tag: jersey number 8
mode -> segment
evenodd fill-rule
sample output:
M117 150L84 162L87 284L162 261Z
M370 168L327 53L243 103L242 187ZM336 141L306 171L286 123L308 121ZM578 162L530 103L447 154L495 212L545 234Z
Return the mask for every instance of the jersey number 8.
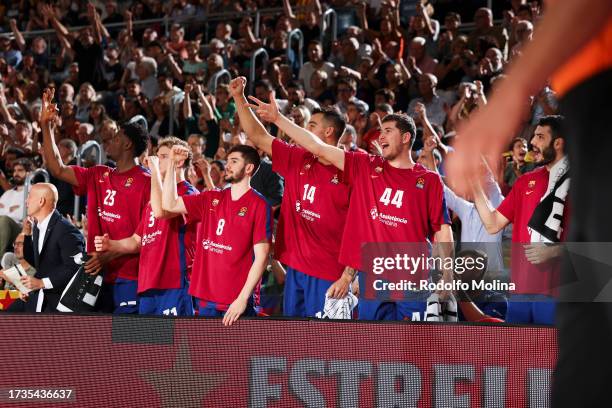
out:
M220 236L223 232L224 227L225 223L225 220L223 219L219 219L217 229L216 231L216 235Z

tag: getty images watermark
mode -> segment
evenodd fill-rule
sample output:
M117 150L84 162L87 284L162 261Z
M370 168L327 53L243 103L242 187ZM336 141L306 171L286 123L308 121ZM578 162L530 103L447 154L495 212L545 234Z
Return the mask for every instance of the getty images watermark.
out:
M485 254L480 255L475 251L470 256L442 257L420 255L416 257L405 254L397 254L391 257L374 257L372 261L372 274L379 276L391 273L399 273L407 275L411 278L390 281L382 278L373 280L372 284L375 291L438 291L442 290L451 291L479 291L483 290L496 291L515 291L515 285L511 282L504 282L498 279L487 281L481 279L487 268L488 258ZM446 271L452 271L456 275L461 276L465 273L469 273L466 279L456 278L451 282L440 280L433 282L430 277L418 279L413 278L417 275L423 275L430 271Z
M451 291L456 292L493 292L516 293L518 286L510 274L509 268L505 267L504 252L509 254L511 250L505 251L499 243L461 243L461 250L455 251L451 243L432 243L367 243L362 248L362 263L363 267L359 283L361 297L381 301L401 301L413 292ZM441 279L444 275L448 279ZM538 272L538 276L543 276Z

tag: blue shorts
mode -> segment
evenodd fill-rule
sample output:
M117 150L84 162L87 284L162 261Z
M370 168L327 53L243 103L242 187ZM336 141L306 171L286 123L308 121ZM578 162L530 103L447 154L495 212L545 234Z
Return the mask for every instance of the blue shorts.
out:
M193 316L194 312L192 298L188 293L188 287L178 289L151 289L144 292L140 295L139 302L139 314L144 315L171 316Z
M509 296L506 318L506 322L511 323L525 323L549 325L554 325L555 321L556 303L555 298L544 295L527 295L518 294Z
M283 315L293 317L315 317L318 312L323 313L327 289L335 282L321 279L307 275L287 266L284 293Z
M391 321L399 321L404 320L417 321L421 321L425 320L427 304L427 299L432 293L428 291L408 291L404 292L404 300L400 301L390 301L391 294L385 291L381 291L376 293L380 299L366 299L360 296L358 306L358 320ZM366 283L364 273L360 271L358 275L360 288L364 288Z
M138 314L138 303L137 288L138 282L135 280L129 280L121 278L117 278L113 286L114 314Z
M95 311L102 313L129 314L134 314L138 313L137 281L127 280L118 277L114 283L104 282L100 291L95 307Z
M206 317L223 317L225 313L227 308L229 305L220 306L220 305L214 302L205 301L200 299L196 299L196 302L199 313L199 316ZM249 302L245 311L242 316L252 317L257 315L256 311L251 302Z

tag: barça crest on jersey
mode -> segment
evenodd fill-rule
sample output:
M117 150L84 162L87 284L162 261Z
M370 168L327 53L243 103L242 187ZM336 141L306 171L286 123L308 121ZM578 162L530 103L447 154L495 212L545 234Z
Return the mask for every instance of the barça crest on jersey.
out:
M416 188L423 189L425 184L425 182L424 178L420 177L419 177L416 182Z
M536 182L535 180L530 180L528 184L528 188L533 188L535 186Z
M334 184L338 184L339 182L338 174L335 174L333 178L331 179L331 183Z
M217 206L219 204L219 200L215 198L215 199L212 200L212 204L213 206Z
M375 207L370 210L370 215L372 219L372 220L376 220L378 218L378 214L377 207L376 209Z
M239 212L238 215L242 217L244 217L246 215L247 211L247 207L242 207Z
M124 186L126 187L130 187L133 183L133 178L129 177L126 181Z
M295 205L296 212L298 212L298 214L301 210L301 202L298 200L296 200Z

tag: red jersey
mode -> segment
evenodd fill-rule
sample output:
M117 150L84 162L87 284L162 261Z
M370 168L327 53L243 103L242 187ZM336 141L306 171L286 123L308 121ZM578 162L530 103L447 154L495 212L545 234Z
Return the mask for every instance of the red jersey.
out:
M433 240L433 235L445 224L451 224L444 199L443 185L439 175L428 170L420 164L416 164L410 169L396 169L381 157L362 153L345 152L344 180L352 189L348 215L342 241L340 262L362 271L361 246L366 243L422 243Z
M88 168L71 166L75 173L78 183L73 189L76 195L87 195L87 211L88 223L87 248L89 252L95 248L94 241L95 236L109 234L110 239L118 240L130 237L134 234L139 224L145 208L150 200L150 174L146 169L140 166L135 166L126 172L120 173L115 169L101 165ZM130 280L137 280L139 256L135 255L125 255L115 259L107 264L105 270L104 280L111 283L118 277Z
M526 259L523 244L531 244L531 229L527 226L534 211L547 191L550 171L543 166L527 173L517 179L510 192L499 206L497 210L513 224L512 236L511 277L516 287L515 294L542 294L551 295L555 293L553 289L559 285L559 267L558 262L549 262L539 265L533 265ZM569 218L569 208L565 208L563 215L561 240L564 240L567 233L567 225Z
M342 174L334 165L322 165L316 157L301 147L292 146L275 138L272 145L273 159L273 170L283 176L285 183L285 188L279 221L276 232L275 256L283 263L310 276L334 282L341 276L344 266L338 262L340 250L340 237L344 228L349 202L349 188L341 182Z
M138 280L138 293L142 293L150 289L180 289L186 283L192 265L195 252L195 224L186 225L182 216L165 219L155 219L150 202L146 208L142 219L136 231L137 235L141 237L141 245ZM179 196L197 194L197 190L186 181L181 181L177 187Z
M188 222L200 222L197 231L195 259L191 279L189 293L202 300L217 303L218 310L224 310L237 298L245 283L254 258L253 245L263 241L271 242L271 208L263 196L251 188L237 200L232 200L230 188L220 191L208 191L193 195L183 197Z

